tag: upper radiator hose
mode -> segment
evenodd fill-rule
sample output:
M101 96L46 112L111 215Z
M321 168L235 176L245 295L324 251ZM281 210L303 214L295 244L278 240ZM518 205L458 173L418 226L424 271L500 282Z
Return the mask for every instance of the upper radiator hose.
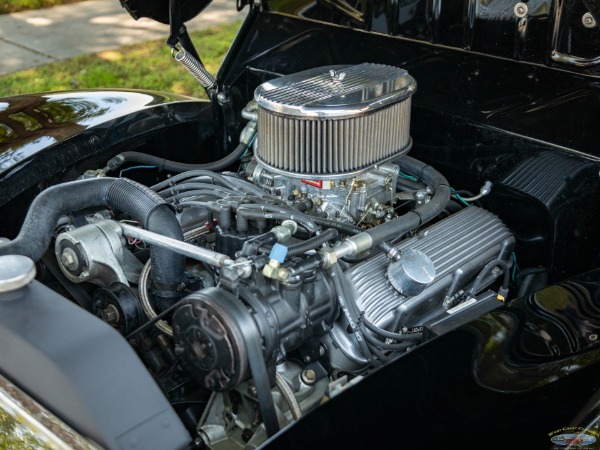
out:
M66 213L94 207L110 207L129 214L147 229L178 240L183 240L183 233L173 211L158 194L146 187L129 179L97 178L65 183L48 188L34 199L17 237L9 243L0 245L0 255L17 254L27 256L37 262L48 248L58 219ZM151 250L153 282L158 295L167 296L174 296L183 277L184 265L184 257L164 248L153 246Z

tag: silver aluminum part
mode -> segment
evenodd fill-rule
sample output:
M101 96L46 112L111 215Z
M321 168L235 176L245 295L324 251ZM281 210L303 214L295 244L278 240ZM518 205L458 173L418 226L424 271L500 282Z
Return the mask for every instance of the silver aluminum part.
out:
M209 226L207 225L203 225L189 230L184 233L184 241L188 241L199 238L200 237L207 234L211 231Z
M267 438L263 424L256 426L256 407L257 403L256 390L252 380L247 380L235 387L240 400L234 409L232 402L231 394L227 392L213 392L197 427L200 435L209 449L217 450L227 448L258 448ZM302 381L303 367L296 363L287 361L276 366L277 377L288 386L302 412L307 412L317 407L326 395L329 384L329 378L324 377L311 384L307 384ZM280 425L284 427L295 420L290 409L289 404L278 386L272 390L273 401ZM240 434L245 430L250 430L254 431L249 440L243 441Z
M264 110L259 110L259 138L256 155L257 159L271 170L290 176L339 178L342 173L348 176L360 173L376 164L392 160L408 152L411 145L410 134L410 98L402 102L365 116L335 120L309 120L275 115Z
M515 15L519 18L521 18L525 17L528 13L528 7L526 3L518 2L514 7L514 11Z
M478 200L489 194L492 190L493 184L491 181L487 180L481 188L479 194L476 195L472 197L462 197L463 200L467 202L473 202Z
M435 278L435 266L429 257L424 253L416 249L408 249L400 253L400 258L389 265L387 272L387 277L394 288L401 294L405 296L414 296L420 294Z
M408 153L412 147L412 139L409 135L407 145L398 152L394 153L387 157L363 168L355 170L349 171L330 173L313 173L297 172L281 169L270 164L261 158L259 151L259 147L256 145L259 139L255 139L254 152L254 157L259 164L259 166L275 175L284 176L290 178L301 179L314 178L322 180L334 180L347 179L361 176L366 174L380 166L386 165Z
M338 246L333 248L333 251L338 259L349 256L358 254L371 248L373 244L371 236L367 232L363 232L353 236L349 237Z
M427 228L423 234L403 241L395 247L401 251L416 249L425 253L432 261L436 269L435 279L418 296L404 296L394 289L387 276L389 260L385 255L378 255L349 269L345 273L355 292L356 303L359 308L372 323L386 330L392 324L396 324L400 327L421 325L442 312L444 298L468 286L487 263L495 259L501 259L511 266L512 262L511 256L514 246L514 237L502 222L490 212L471 206ZM331 337L346 356L356 362L367 363L357 344L347 333L343 323L336 323L331 333ZM491 274L483 284L489 284L496 278L497 274Z
M116 222L105 220L90 224L62 233L57 237L55 245L55 254L61 270L69 280L76 283L90 282L106 288L116 282L129 285L129 282L137 282L143 266L124 246L120 229Z
M257 130L257 124L256 120L247 123L246 125L240 134L240 142L248 146L251 144L253 139L256 134Z
M375 221L379 224L379 216L383 217L390 207L398 176L399 167L395 164L385 163L364 171L362 175L350 178L343 177L336 180L303 180L272 173L267 170L258 163L252 173L253 182L273 195L285 198L294 192L313 200L315 207L314 213L325 213L330 218L352 223ZM313 186L310 182L320 182L322 187Z
M187 69L205 89L210 89L215 86L216 82L214 78L199 61L183 49L179 50L173 54L174 59Z
M255 102L251 101L242 109L242 113L241 114L244 119L251 121L257 122L258 120L257 106Z
M327 248L319 250L319 254L322 256L323 264L323 268L329 268L336 264L338 260L336 253L330 248Z
M356 289L358 306L375 325L385 327L391 323L394 313L398 314L402 326L421 325L415 321L420 320L434 309L442 307L443 298L456 292L447 292L451 288L456 291L454 278L459 277L458 287L462 287L476 276L486 263L497 258L510 262L514 238L504 224L493 213L471 206L426 229L424 235L405 240L396 246L401 252L410 249L420 250L430 258L436 269L435 280L419 295L412 297L403 296L392 286L387 277L387 267L389 261L385 255L379 255L353 267L346 272L350 282Z
M35 263L29 257L20 255L4 255L0 257L0 293L15 291L27 285L35 278L36 272Z
M292 236L296 233L298 229L298 225L295 221L287 219L282 222L282 224L271 229L271 230L276 236L277 242L285 242Z
M229 256L199 247L143 229L123 223L117 223L121 227L123 235L135 238L152 245L156 245L171 249L175 252L199 261L218 267L222 267L231 265L235 262Z
M411 96L416 91L416 83L406 70L391 66L379 64L364 63L359 65L349 66L340 65L315 68L277 78L262 84L255 91L254 98L259 108L287 116L322 118L345 118L363 115L401 101ZM344 74L343 78L332 76L332 71L339 75Z
M586 12L582 17L582 24L587 28L594 28L597 24L596 20L593 15L589 12Z
M318 177L322 179L354 176L375 165L406 153L410 147L410 98L416 89L416 83L405 70L390 66L371 64L362 64L357 66L336 66L319 68L279 78L263 84L255 91L255 100L258 105L259 139L256 150L257 160L271 171L291 177ZM336 72L337 78L330 75L332 70ZM341 69L345 75L342 80Z

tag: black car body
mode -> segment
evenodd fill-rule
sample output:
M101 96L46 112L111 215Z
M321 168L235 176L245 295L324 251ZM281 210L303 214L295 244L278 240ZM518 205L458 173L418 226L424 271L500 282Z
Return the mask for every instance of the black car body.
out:
M172 25L168 44L208 91L209 102L159 92L106 90L34 94L0 99L0 206L3 216L0 234L13 240L0 246L2 257L26 256L36 263L37 279L21 287L0 264L6 291L0 294L0 372L86 439L100 447L129 449L224 448L441 448L452 444L467 448L598 448L600 439L596 390L600 373L600 236L599 232L600 1L531 0L526 2L414 0L270 0L237 4L250 10L215 80L206 74L182 24L205 8L206 2L120 0L134 18L147 17ZM410 122L410 135L390 153L377 153Z

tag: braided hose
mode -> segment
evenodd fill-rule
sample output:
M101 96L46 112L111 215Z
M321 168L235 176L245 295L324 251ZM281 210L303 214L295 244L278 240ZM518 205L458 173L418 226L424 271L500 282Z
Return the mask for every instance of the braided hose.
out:
M301 409L293 392L284 377L278 373L276 373L276 384L289 406L293 417L296 421L302 417L302 413Z
M147 317L151 320L155 319L157 315L152 306L147 292L149 275L151 268L151 259L149 259L144 266L140 275L139 286L139 296L142 308ZM165 320L158 320L155 324L160 331L169 336L173 336L173 329Z

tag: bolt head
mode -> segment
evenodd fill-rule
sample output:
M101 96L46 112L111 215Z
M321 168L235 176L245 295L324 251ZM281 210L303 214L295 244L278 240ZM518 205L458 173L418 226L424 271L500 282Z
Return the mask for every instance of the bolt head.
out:
M526 16L528 12L528 8L527 4L520 2L515 5L514 10L515 15L519 18L522 18Z
M60 256L60 260L63 265L70 270L74 270L78 268L79 262L77 255L71 248L65 248L62 252Z
M70 254L64 253L61 256L61 262L66 266L72 265L74 261L72 256Z
M589 12L586 12L582 17L582 21L583 25L587 28L592 28L596 26L596 21L593 15Z
M304 370L301 374L301 379L304 384L311 385L315 383L316 379L316 372L311 369L307 369L309 370Z
M100 317L106 322L111 324L118 323L120 317L118 309L113 305L109 305L105 308L100 310L99 313Z

